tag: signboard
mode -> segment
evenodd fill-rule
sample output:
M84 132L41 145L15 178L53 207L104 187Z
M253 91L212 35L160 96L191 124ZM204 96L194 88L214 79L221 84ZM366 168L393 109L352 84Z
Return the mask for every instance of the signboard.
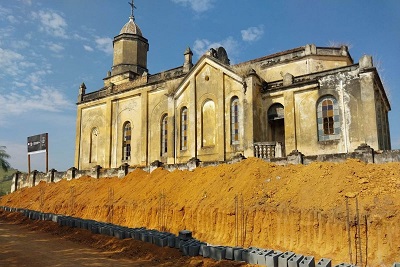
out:
M43 133L45 134L41 134L33 136L28 137L27 140L28 155L33 154L46 152L47 148L47 133Z

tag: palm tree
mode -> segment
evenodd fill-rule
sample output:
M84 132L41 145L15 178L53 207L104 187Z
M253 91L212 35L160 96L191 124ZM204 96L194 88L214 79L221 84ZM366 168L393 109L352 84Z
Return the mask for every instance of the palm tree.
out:
M10 158L10 156L6 153L5 149L7 148L4 146L0 146L0 168L4 170L5 171L9 171L7 170L11 167L10 165L6 159Z

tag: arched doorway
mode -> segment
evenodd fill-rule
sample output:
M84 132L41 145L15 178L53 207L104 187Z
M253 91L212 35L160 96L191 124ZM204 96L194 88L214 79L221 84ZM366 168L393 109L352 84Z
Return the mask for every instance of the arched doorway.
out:
M285 149L284 151L285 143L285 134L284 113L284 107L283 105L279 103L274 103L276 104L271 105L269 109L268 110L268 120L270 128L269 135L268 137L270 141L276 142L281 144L282 148L282 157L285 153Z

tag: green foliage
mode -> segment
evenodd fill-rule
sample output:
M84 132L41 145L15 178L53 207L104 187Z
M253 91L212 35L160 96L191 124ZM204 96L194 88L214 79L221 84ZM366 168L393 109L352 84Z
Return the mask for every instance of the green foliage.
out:
M7 160L7 159L11 158L10 157L7 153L5 149L7 148L4 146L0 146L0 169L7 171L11 167Z
M4 175L3 180L4 181L10 181L14 178L13 177L14 171L12 169L9 171L13 171L13 173L10 175Z
M0 169L0 196L4 195L10 192L11 191L12 179L14 174L17 170L9 168L8 171L4 171L1 167Z

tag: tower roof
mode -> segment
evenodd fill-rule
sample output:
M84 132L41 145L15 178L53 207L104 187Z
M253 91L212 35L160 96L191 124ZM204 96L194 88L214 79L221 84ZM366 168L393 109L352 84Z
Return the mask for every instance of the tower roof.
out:
M129 34L135 34L141 36L142 36L142 33L139 27L134 21L134 17L132 15L129 19L129 20L122 28L120 32L120 34L128 33Z

